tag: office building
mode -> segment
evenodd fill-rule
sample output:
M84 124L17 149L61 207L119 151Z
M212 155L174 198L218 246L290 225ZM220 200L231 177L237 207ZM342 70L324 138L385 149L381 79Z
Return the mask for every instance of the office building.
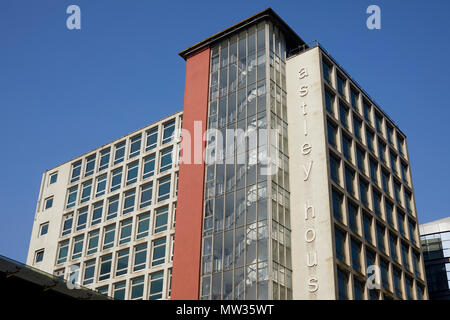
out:
M426 278L427 279L429 295L431 300L450 300L450 218L445 218L427 223L425 223L419 226L420 236L425 264Z
M183 113L175 115L175 127L182 130L182 141L174 140L164 145L164 128L167 118L159 122L159 139L155 150L147 150L149 126L45 173L28 258L29 263L36 263L56 273L67 273L74 264L84 280L87 268L92 287L119 298L230 299L428 299L418 232L418 223L405 134L319 43L307 45L272 9L267 9L184 50L179 54L187 61ZM136 270L137 248L143 242L147 245L143 270ZM149 218L148 234L137 240L140 217L146 214ZM146 158L155 156L154 175L148 181L144 176ZM147 207L141 207L147 184L152 184L152 203ZM90 234L97 229L99 249L90 256ZM160 189L165 178L171 184L169 199L160 199ZM92 225L95 209L103 199L104 212L99 223ZM40 225L48 223L53 236L39 241ZM160 293L152 293L153 274L161 271ZM366 285L374 267L379 286L372 290ZM166 147L181 151L170 156L171 167L165 171ZM103 169L101 162L103 150L110 148L108 169ZM163 231L157 233L160 210L167 213ZM53 203L52 221L44 217L48 201ZM105 192L97 198L98 180L103 177ZM53 172L58 172L59 185L53 189L50 183ZM123 179L118 186L114 183L117 170L123 170ZM77 231L79 217L85 214L85 226ZM135 278L140 280L139 294L133 294ZM129 240L122 243L122 229L127 227ZM116 150L123 145L120 155L124 159L116 163ZM117 199L111 219L109 206ZM42 250L43 261L35 262ZM155 253L162 262L155 265ZM65 235L65 225L70 225L70 231ZM178 212L175 230L175 207ZM128 178L134 167L137 171Z
M178 134L182 119L179 112L54 168L43 173L39 199L31 238L27 264L66 279L76 279L81 285L117 299L170 299L170 288L178 174Z

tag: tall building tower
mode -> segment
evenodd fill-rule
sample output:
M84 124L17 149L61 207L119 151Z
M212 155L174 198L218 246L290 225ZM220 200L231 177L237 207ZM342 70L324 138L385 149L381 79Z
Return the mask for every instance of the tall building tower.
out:
M176 233L173 279L173 299L427 299L422 255L418 239L418 225L405 135L395 124L320 45L308 46L271 9L267 9L181 52L187 64L184 115L184 126L192 128L195 120L203 124L203 130L208 130L206 153L215 159L194 167L182 164L180 170L179 214ZM380 289L368 289L366 282L374 267L380 276ZM257 132L255 140L240 136L236 131L241 130L248 134Z
M225 299L427 299L424 265L419 240L417 215L405 136L396 125L319 44L307 45L272 9L267 9L181 52L187 63L182 127L180 113L158 122L44 173L27 263L53 273L81 278L83 284L118 298ZM175 132L174 128L182 129L180 142Z
M432 300L450 300L450 217L423 224L419 226L420 232L420 236L423 252L425 264L426 276L430 298Z

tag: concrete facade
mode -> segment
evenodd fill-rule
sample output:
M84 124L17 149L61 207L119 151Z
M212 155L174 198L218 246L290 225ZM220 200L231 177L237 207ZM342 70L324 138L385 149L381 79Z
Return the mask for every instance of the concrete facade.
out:
M136 286L135 295L139 296L139 290L143 289L142 298L149 299L151 276L157 274L157 284L161 285L161 270L163 274L160 298L166 299L170 297L170 288L177 193L179 138L182 114L179 112L45 172L43 176L29 248L27 264L70 281L77 278L81 285L98 290L107 295L132 299L132 287ZM164 252L162 262L153 265L154 244L164 238ZM101 281L101 258L111 255L109 276ZM170 193L163 200L159 200L160 184L165 177L170 183ZM136 248L142 248L146 243L146 247L137 259L143 260L144 266L135 272ZM77 188L77 193L72 204L68 206L71 188ZM65 260L61 258L61 245L68 241ZM163 156L171 158L170 165L163 168ZM106 229L113 227L115 231L105 238ZM46 200L53 198L51 207L46 209ZM41 236L43 224L47 224L48 231ZM78 172L76 168L77 163L81 163L78 178L74 177ZM87 271L90 262L94 262L94 270ZM65 219L72 215L72 222L65 225ZM57 174L56 181L51 184L50 180L53 174ZM99 186L105 177L104 192L100 191L103 187ZM88 253L92 238L93 248L92 253ZM112 177L121 170L120 179ZM109 158L101 157L109 149ZM112 242L105 249L103 247L111 238ZM36 256L43 250L42 260ZM102 208L94 214L95 209L100 207L102 203ZM76 246L76 239L83 241ZM118 199L117 204L110 199ZM149 229L144 237L145 229ZM96 241L94 236L98 232ZM148 214L148 220L144 218Z

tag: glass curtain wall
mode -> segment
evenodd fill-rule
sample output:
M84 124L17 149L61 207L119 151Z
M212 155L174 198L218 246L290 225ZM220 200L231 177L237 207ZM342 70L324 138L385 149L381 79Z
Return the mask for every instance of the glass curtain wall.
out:
M268 299L285 299L291 297L291 276L289 190L286 109L285 50L284 41L268 22L264 22L250 27L240 33L228 38L211 48L210 84L204 208L200 298L217 300ZM274 160L278 165L270 165Z

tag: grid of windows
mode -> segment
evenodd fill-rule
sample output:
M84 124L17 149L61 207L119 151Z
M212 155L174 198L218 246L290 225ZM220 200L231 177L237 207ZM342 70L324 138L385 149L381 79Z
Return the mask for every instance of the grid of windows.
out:
M346 77L328 58L323 58L324 96L327 125L327 139L329 147L329 167L332 184L330 191L334 219L339 226L335 231L335 242L336 258L342 263L351 264L352 271L348 274L338 269L338 294L340 298L348 298L350 294L346 287L350 284L348 278L352 278L353 287L352 294L355 300L365 296L358 284L358 272L367 273L365 268L379 261L383 280L382 298L394 297L407 299L422 298L421 291L412 288L423 288L424 284L420 272L420 256L416 238L416 215L413 200L413 191L409 184L409 172L405 141L403 135L391 121L356 88ZM380 299L380 291L368 290L367 299ZM370 254L365 266L358 257L364 249ZM334 102L336 93L340 96L336 107ZM351 253L351 262L346 256L346 251ZM343 219L342 212L347 212L347 218ZM328 80L334 75L335 81ZM406 288L404 298L402 288ZM359 226L363 227L360 235ZM352 234L350 239L346 233Z
M80 277L81 284L94 287L106 294L119 299L160 299L169 297L167 285L162 285L168 278L172 262L168 248L173 251L173 240L166 244L166 239L173 239L174 227L174 216L168 212L175 212L174 197L177 177L178 155L173 152L176 141L176 126L181 126L181 116L177 115L166 121L160 126L154 126L108 147L100 149L83 159L73 162L71 170L65 205L66 210L62 218L61 239L58 245L56 264L59 270L64 270L76 260L76 264L81 266ZM106 280L112 281L117 277L121 280L110 285L96 286ZM48 232L48 222L40 227L40 237ZM153 273L153 267L164 268L160 273ZM136 272L143 273L137 278L129 278ZM146 280L151 274L153 280L152 284ZM158 163L158 172L155 173L155 163ZM159 172L164 172L166 176L160 177ZM163 206L158 204L164 200ZM156 186L155 193L152 186ZM162 139L159 144L159 135ZM153 202L153 193L156 197Z

